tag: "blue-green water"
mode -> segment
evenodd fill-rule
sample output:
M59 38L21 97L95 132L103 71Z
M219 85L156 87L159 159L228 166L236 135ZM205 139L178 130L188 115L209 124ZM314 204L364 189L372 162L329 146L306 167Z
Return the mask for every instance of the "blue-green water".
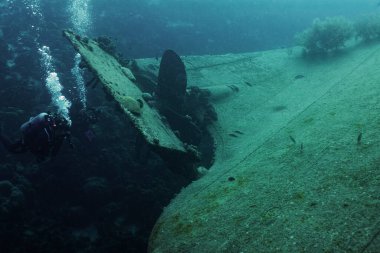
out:
M150 231L163 208L178 191L192 180L175 172L163 159L142 144L135 129L114 108L114 103L106 99L102 90L95 82L86 87L93 77L91 73L80 68L80 58L62 35L63 29L70 29L84 37L95 38L102 36L111 37L118 53L128 60L147 57L159 58L166 49L172 49L180 55L227 54L277 49L294 45L294 35L309 27L315 18L342 16L351 21L380 11L379 0L322 0L318 1L296 0L81 0L0 0L0 123L3 133L13 140L19 137L19 126L31 117L43 111L55 111L72 122L72 139L75 149L64 143L58 156L44 163L37 163L31 154L16 155L10 154L0 146L0 252L145 252Z

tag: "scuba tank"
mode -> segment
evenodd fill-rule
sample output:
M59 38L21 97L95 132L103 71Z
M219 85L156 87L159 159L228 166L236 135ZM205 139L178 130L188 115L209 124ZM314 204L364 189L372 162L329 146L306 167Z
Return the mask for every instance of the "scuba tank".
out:
M29 135L30 134L40 130L44 128L48 128L50 131L50 129L54 124L54 122L51 116L47 113L41 113L36 116L29 119L29 121L21 125L20 130L22 134L24 137Z

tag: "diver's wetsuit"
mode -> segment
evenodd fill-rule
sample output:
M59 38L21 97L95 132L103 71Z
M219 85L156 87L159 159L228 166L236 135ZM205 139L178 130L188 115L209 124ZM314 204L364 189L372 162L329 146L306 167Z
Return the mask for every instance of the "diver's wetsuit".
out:
M53 156L57 154L60 147L63 141L67 136L66 134L59 135L55 135L56 125L52 116L46 113L41 113L34 117L30 118L30 120L22 125L20 128L22 135L21 139L13 143L6 137L0 133L0 140L8 151L12 153L23 153L29 151L36 156L38 161L41 161L50 154Z

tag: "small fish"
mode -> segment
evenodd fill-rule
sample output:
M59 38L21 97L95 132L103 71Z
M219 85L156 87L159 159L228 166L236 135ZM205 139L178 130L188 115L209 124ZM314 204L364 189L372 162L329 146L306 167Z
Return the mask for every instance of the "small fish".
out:
M233 133L230 133L229 136L236 138L239 137L235 134Z
M277 106L273 107L273 111L275 112L279 112L287 109L287 107L283 105L279 105L281 106Z
M295 80L304 78L306 76L299 74L301 75L296 75L294 78Z
M290 135L289 136L289 137L294 144L296 144L296 141L294 137Z
M244 83L249 86L252 87L252 84L250 82L246 81Z
M234 133L242 135L243 133L244 135L244 133L238 130L235 130Z
M237 92L239 91L239 88L237 86L233 85L227 85L232 91Z
M362 133L361 131L358 135L357 140L357 145L361 145L362 137Z

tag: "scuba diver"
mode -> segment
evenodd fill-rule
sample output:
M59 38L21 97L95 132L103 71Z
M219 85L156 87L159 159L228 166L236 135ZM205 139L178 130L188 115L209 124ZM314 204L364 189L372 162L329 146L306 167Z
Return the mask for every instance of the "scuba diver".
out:
M67 139L71 147L73 147L70 136L70 123L62 116L57 114L41 113L36 116L29 119L30 120L21 125L20 130L22 135L20 139L15 142L11 142L5 135L4 137L0 129L0 140L5 148L12 153L24 153L29 151L36 156L38 162L42 162L48 157L52 157L56 156L64 140Z

